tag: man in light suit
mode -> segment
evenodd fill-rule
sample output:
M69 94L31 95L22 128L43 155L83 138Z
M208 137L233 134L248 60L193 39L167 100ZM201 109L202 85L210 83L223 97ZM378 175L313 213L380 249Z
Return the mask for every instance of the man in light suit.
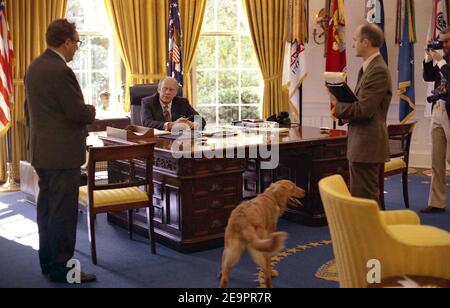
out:
M197 111L190 105L188 100L184 98L176 96L178 91L178 84L177 80L171 77L167 77L161 80L158 87L158 93L150 97L145 98L142 100L141 119L144 126L161 130L172 131L172 128L177 125L184 125L194 130L194 117L197 116L201 119L201 127L196 128L201 129L206 126L206 121L200 117Z
M25 80L26 96L26 112L28 123L30 127L30 143L31 163L39 177L39 193L37 203L37 218L39 233L39 256L42 273L49 276L52 281L59 282L67 282L67 262L73 258L75 246L78 211L78 194L81 177L80 166L85 163L86 153L86 143L87 131L85 126L95 120L95 108L85 104L81 89L73 71L66 63L72 61L81 43L75 24L69 22L65 19L58 19L49 25L46 34L48 49L31 63L27 71ZM81 273L81 282L94 281L96 276Z
M350 189L353 196L372 199L380 203L380 192L379 187L380 171L385 162L389 162L389 151L388 134L386 120L392 96L392 84L389 69L380 53L380 49L384 42L384 33L376 24L365 24L358 27L354 39L354 46L357 56L363 58L364 62L359 74L355 93L358 99L356 103L348 103L336 102L336 116L348 124L348 156L350 171Z

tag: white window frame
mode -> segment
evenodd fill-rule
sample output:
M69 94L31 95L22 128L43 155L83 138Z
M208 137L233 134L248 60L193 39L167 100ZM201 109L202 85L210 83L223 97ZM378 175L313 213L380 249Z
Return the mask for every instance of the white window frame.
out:
M242 120L242 107L258 107L260 111L259 117L262 118L262 105L264 84L260 69L259 67L253 68L241 67L241 61L242 51L241 49L242 37L251 37L250 33L241 32L241 22L242 18L247 18L244 13L242 6L238 6L237 19L237 27L238 31L216 31L202 32L200 35L200 39L203 37L215 37L215 68L197 68L195 62L192 69L193 73L193 84L196 102L198 93L197 88L196 74L204 72L216 72L215 98L215 102L211 104L206 104L198 105L199 108L215 107L216 111L216 124L220 124L220 113L219 111L221 107L239 107L239 120ZM225 72L235 72L238 71L238 104L222 104L219 100L219 74ZM219 37L237 37L238 59L238 66L234 68L220 68L219 65L220 60L219 57ZM261 75L260 76L260 86L261 90L260 97L260 102L257 104L242 104L242 73L249 72ZM217 10L217 3L223 0L207 0L210 1L215 1L214 9ZM216 19L216 25L218 22L218 15L216 11L214 15Z

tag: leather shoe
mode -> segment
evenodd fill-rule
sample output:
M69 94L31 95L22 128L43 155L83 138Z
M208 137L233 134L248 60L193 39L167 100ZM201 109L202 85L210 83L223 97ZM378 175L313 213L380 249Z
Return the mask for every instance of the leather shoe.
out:
M96 276L92 274L84 273L86 272L81 272L80 275L80 283L85 283L92 282L96 281ZM53 273L50 273L50 279L52 282L67 283L67 277L63 275L53 275Z
M442 213L446 211L445 208L438 208L429 206L429 207L424 208L420 210L420 213L427 214L438 213Z
M92 282L96 281L96 277L95 275L82 272L81 271L80 276L82 284L84 282Z

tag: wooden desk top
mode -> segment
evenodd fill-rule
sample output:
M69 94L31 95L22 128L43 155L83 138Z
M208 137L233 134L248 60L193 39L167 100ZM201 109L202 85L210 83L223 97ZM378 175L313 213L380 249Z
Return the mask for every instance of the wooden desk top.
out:
M278 145L281 147L287 147L300 144L311 145L325 141L346 139L347 131L339 130L332 130L328 133L321 133L320 128L308 127L298 127L296 128L291 128L288 133L279 134L277 133L266 133L246 132L241 129L236 129L237 135L230 137L205 137L193 139L180 139L176 140L170 139L165 139L165 137L155 138L158 142L155 148L156 151L168 152L189 153L224 150L231 148L247 148L262 145ZM118 139L110 137L100 137L101 139L115 143L128 144L133 144L133 142Z

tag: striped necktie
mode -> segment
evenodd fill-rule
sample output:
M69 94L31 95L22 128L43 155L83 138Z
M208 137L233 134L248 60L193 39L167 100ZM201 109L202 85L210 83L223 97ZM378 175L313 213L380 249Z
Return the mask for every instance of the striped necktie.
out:
M171 115L169 109L169 105L164 105L164 118L165 122L169 122L173 121L171 119Z

